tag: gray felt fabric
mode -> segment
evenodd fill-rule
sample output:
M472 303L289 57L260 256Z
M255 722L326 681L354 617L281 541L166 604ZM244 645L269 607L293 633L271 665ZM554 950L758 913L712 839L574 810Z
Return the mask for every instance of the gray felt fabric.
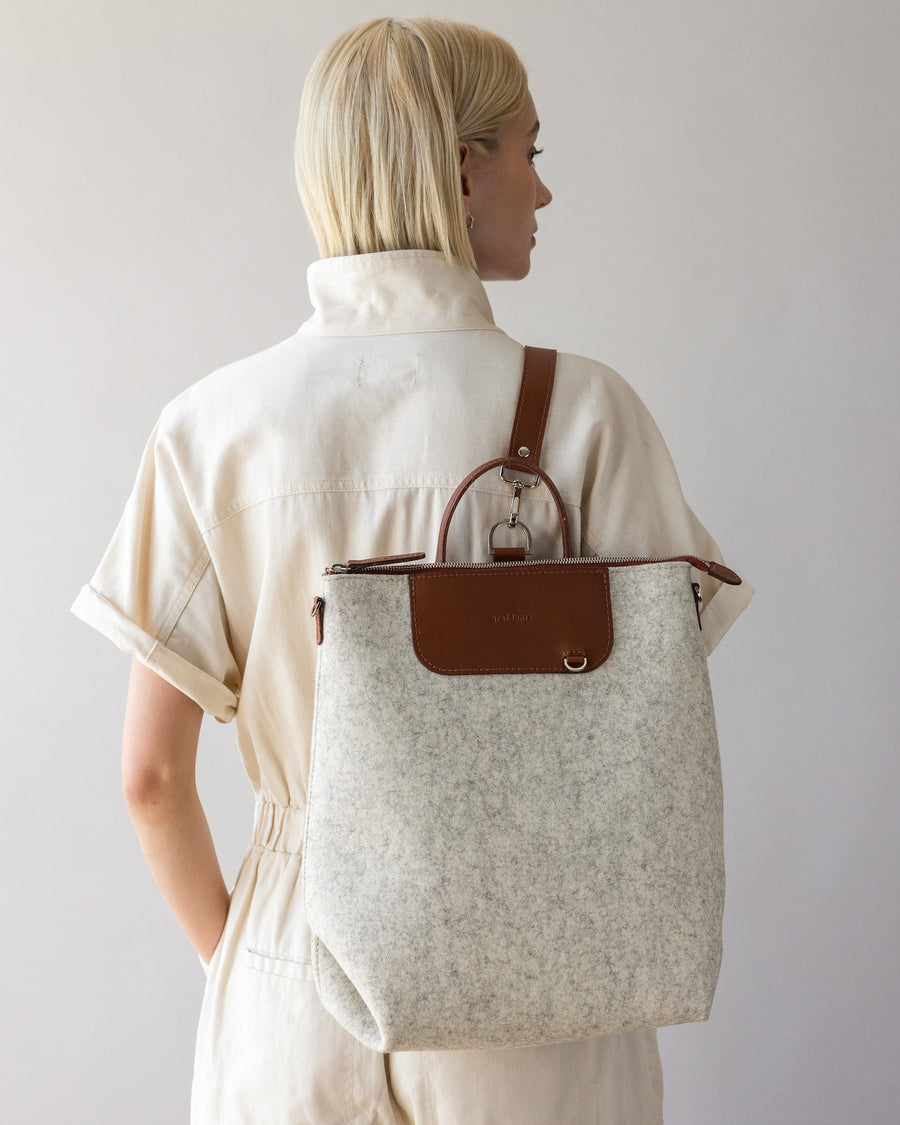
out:
M302 874L305 911L312 930L315 979L323 1004L359 1041L378 1051L469 1048L546 1043L708 1018L719 970L724 886L721 773L711 694L687 562L609 568L615 640L608 660L593 672L568 675L440 675L426 669L413 653L407 576L350 574L323 577L325 643L319 648L311 770Z

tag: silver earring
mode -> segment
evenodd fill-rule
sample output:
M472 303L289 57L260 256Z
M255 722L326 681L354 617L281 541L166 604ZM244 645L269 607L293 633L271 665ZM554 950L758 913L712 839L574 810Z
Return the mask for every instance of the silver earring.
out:
M467 210L466 213L467 218L466 227L470 230L474 227L475 221L474 217Z

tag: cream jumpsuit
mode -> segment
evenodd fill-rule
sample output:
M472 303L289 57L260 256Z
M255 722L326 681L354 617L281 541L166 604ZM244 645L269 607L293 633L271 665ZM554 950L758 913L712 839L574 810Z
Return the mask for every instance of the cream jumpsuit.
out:
M473 467L506 451L522 366L522 346L495 326L485 290L476 275L431 251L394 251L316 261L307 274L314 315L285 341L203 377L164 407L150 436L122 517L90 583L81 589L72 611L196 701L220 722L235 721L238 746L256 796L252 839L235 882L225 930L210 963L197 1036L191 1111L191 1125L653 1125L662 1120L662 1076L654 1029L547 1047L379 1054L357 1043L320 1006L311 972L309 930L302 915L299 887L316 650L311 607L323 568L339 560L422 550L433 558L441 516L453 488ZM663 555L688 553L721 559L716 544L685 502L670 456L648 411L621 375L593 360L560 353L541 461L561 491L581 554ZM448 559L486 562L486 530L507 512L510 487L491 474L470 489L451 526ZM753 588L721 586L698 574L703 594L703 639L710 652L749 600ZM522 498L521 517L533 530L535 556L559 554L557 519L545 488Z

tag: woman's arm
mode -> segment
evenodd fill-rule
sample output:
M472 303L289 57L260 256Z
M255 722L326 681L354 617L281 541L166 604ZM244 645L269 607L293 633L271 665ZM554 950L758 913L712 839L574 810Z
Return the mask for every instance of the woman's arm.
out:
M209 962L223 930L230 899L195 783L196 754L203 712L199 705L133 657L123 733L122 778L123 794L146 861L159 888L190 941L203 960Z

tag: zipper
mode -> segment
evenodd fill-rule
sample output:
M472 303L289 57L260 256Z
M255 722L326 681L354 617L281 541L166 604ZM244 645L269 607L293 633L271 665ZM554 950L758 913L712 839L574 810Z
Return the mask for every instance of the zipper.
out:
M345 563L336 563L325 569L325 575L375 574L384 575L402 575L443 568L462 569L490 569L550 564L622 566L681 561L689 562L696 568L729 585L741 585L740 577L723 564L688 555L665 557L599 556L519 560L485 563L466 563L450 562L416 563L404 562L386 565L383 558L368 560L351 560ZM392 557L400 559L425 558L423 553Z

